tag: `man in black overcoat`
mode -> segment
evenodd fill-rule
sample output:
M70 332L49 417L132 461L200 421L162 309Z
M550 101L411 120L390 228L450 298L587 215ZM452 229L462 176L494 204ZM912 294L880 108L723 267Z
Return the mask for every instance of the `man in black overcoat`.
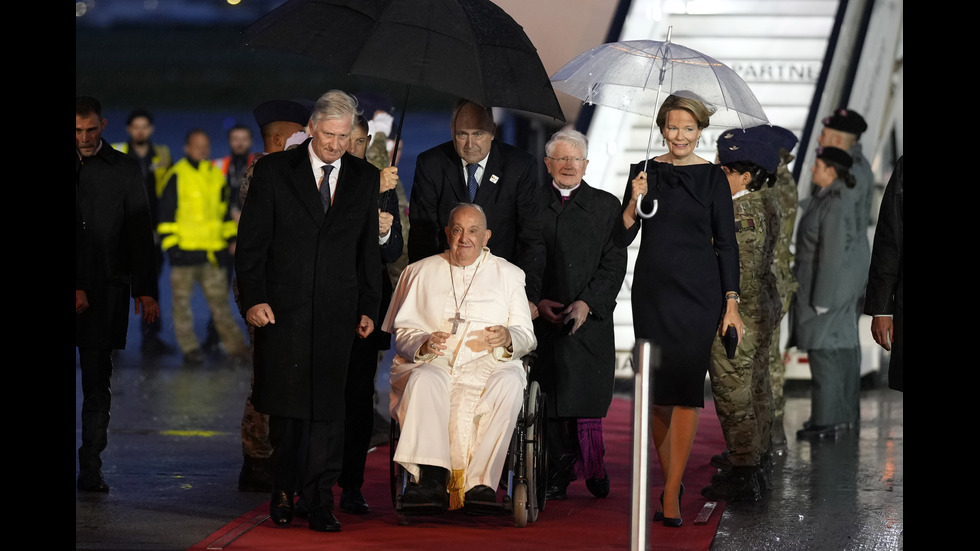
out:
M864 314L873 315L872 336L879 345L891 352L888 368L888 387L903 392L904 336L904 239L903 177L904 155L899 160L887 185L882 199L875 232L864 310Z
M254 407L270 416L270 442L272 446L273 494L269 512L277 526L289 526L294 513L293 494L298 489L308 508L310 529L321 531L340 531L340 523L333 514L332 488L342 467L344 428L344 392L352 339L370 336L378 320L381 266L378 251L378 169L346 152L357 110L356 99L344 92L332 89L317 101L309 122L312 137L297 148L267 155L256 162L241 216L236 257L240 303L248 323L254 326Z
M109 488L101 473L101 452L106 448L111 395L110 384L112 369L111 350L125 348L128 326L129 297L133 297L135 313L151 323L159 316L156 256L151 215L140 168L137 162L112 148L101 136L108 122L103 118L101 104L95 97L76 97L76 343L82 377L82 444L78 451L79 465L77 488L83 491L107 492Z
M408 246L409 263L447 250L448 246L444 229L448 224L451 209L461 203L475 203L484 210L492 234L488 246L493 252L523 269L526 277L526 289L532 313L536 317L544 260L544 245L541 237L539 165L533 156L508 144L494 140L495 127L492 110L462 99L454 109L451 126L453 139L418 155L411 193L409 213L410 224ZM467 168L473 164L472 184Z

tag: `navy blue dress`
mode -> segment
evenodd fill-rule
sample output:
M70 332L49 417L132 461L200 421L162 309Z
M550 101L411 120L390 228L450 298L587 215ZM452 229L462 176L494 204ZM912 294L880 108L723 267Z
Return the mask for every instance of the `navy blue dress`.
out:
M620 246L628 246L641 231L642 237L634 269L631 290L634 331L636 339L649 339L658 350L660 360L653 373L653 401L655 405L703 407L705 377L710 364L710 351L725 307L724 292L739 291L739 264L731 195L727 179L720 167L712 164L676 166L650 159L647 166L649 193L643 199L643 210L648 213L655 198L658 202L658 211L652 219L639 218L630 230L621 225L617 241ZM631 181L643 167L642 162L631 166L623 204L627 206L632 195Z

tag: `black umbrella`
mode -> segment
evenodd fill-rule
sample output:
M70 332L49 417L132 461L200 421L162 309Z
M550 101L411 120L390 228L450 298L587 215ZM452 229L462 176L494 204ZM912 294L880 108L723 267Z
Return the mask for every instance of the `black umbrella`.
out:
M316 59L328 67L349 75L372 77L406 84L406 99L411 86L418 86L468 99L481 105L514 109L546 115L564 122L564 117L548 75L533 45L520 25L498 6L488 0L289 0L250 25L245 31L247 44L288 50Z

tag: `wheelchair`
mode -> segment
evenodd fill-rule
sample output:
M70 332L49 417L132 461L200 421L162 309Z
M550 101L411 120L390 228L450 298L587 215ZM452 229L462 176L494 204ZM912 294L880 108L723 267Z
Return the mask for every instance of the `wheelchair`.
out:
M529 355L523 358L525 375L529 378L524 390L524 398L516 426L513 431L500 484L507 491L501 501L485 514L512 515L515 527L525 527L528 522L536 522L540 511L545 508L547 480L547 452L545 434L547 423L546 397L537 381L531 381L529 376L533 358ZM403 504L401 498L410 481L411 476L394 458L399 436L398 422L392 419L389 452L389 459L392 502L401 525L408 525L410 516L442 513L442 508L435 504Z

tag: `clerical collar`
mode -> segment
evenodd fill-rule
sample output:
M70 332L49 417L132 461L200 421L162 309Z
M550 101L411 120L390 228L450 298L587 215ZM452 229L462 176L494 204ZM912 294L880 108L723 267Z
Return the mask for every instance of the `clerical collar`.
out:
M571 194L581 186L581 182L574 187L570 189L565 189L560 187L553 181L552 185L564 198L568 198Z

